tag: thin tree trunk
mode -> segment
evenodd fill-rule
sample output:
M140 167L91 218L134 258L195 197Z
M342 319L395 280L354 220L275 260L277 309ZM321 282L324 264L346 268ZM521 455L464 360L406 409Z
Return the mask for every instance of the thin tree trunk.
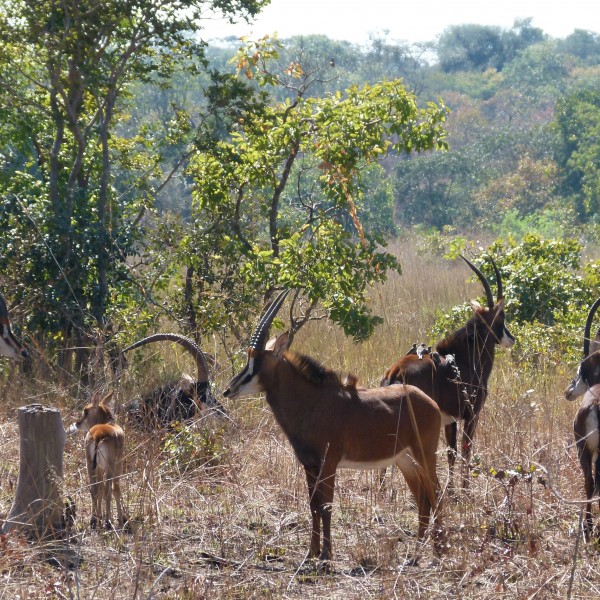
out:
M64 504L62 491L63 477L63 458L66 436L60 413L57 409L44 407L38 403L18 408L18 420L20 436L20 464L15 499L2 529L3 534L15 528L22 528L35 539L50 537L57 537L64 528Z

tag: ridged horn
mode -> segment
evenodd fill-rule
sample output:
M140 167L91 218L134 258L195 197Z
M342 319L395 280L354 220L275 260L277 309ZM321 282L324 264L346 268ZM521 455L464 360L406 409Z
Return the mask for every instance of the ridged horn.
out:
M193 340L182 335L173 333L158 333L142 339L134 343L122 350L123 353L153 342L162 341L170 341L178 343L192 354L196 362L197 368L197 381L201 383L209 381L209 373L207 363L204 354Z
M6 302L2 294L0 292L0 317L8 318L8 310Z
M290 290L283 290L268 307L260 321L250 341L250 348L256 350L263 350L266 344L268 332L271 324L273 320L283 303Z
M590 340L591 331L591 327L593 319L597 310L600 305L600 296L594 303L591 307L588 315L585 327L584 336L584 349L583 347L584 354L584 358L588 356L589 352L591 339Z
M489 256L491 262L495 272L497 288L497 301L503 299L503 289L500 271L499 270L492 256Z
M466 262L475 273L483 284L489 308L493 310L494 304L494 300L491 288L486 278L480 270L468 259L464 256L460 255L462 259Z

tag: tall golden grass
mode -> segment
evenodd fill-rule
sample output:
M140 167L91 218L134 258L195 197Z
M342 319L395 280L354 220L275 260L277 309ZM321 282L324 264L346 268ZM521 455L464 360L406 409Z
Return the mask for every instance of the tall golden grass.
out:
M66 449L64 490L76 501L79 515L70 553L82 557L68 568L50 562L43 544L29 544L17 535L0 538L0 598L458 598L581 598L597 595L600 584L597 547L581 544L572 580L579 507L560 500L550 489L549 481L566 500L583 498L582 478L573 444L571 423L576 406L563 400L563 389L575 370L573 365L551 364L542 356L535 372L513 363L510 352L499 351L475 442L471 484L467 491L445 492L443 520L449 542L445 554L436 557L430 542L416 546L416 507L400 475L393 471L385 497L378 497L376 473L339 470L333 513L334 564L327 575L303 566L310 528L305 475L262 398L244 399L228 404L229 420L203 415L194 423L163 434L141 432L127 425L127 473L122 488L133 526L133 534L96 532L89 529L90 507L82 439L69 439ZM415 342L433 342L426 338L438 312L482 294L465 264L449 263L436 256L419 256L410 244L397 249L404 272L372 292L373 312L384 316L384 323L369 341L356 345L334 327L322 321L309 324L294 340L294 349L317 358L331 368L356 373L363 384L377 385L386 367ZM84 398L69 397L50 381L29 381L16 373L1 384L0 515L6 515L12 501L18 466L18 435L15 422L15 408L34 402L61 407L66 425L75 417ZM126 375L117 393L120 401L156 384L162 377L194 370L189 357L177 347L167 344L147 350L148 368L140 376ZM217 393L233 373L224 359L213 377ZM440 442L438 470L443 485L448 479L445 444ZM419 555L417 567L409 560Z

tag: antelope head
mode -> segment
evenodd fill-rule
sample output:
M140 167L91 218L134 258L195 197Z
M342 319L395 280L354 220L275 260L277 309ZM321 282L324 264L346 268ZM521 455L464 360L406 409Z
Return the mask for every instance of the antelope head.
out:
M266 310L257 327L251 339L248 351L248 359L245 368L238 374L232 378L223 394L226 397L233 399L243 396L254 395L264 391L260 376L260 372L265 362L282 356L289 346L289 336L284 334L267 342L267 338L270 326L290 290L283 290Z
M4 297L0 293L0 355L6 356L14 359L18 361L22 361L28 357L28 353L14 335L11 329L8 313L7 305Z
M583 355L583 359L579 366L575 377L570 383L565 391L565 399L572 401L586 392L588 388L600 382L600 328L592 341L591 336L591 327L595 313L600 305L600 298L598 298L591 307L587 319L584 332Z
M69 435L73 434L80 430L87 432L94 426L100 424L112 423L114 419L112 412L106 404L114 394L111 392L100 400L98 396L94 396L91 402L84 407L81 418L71 425L65 432Z
M495 272L497 285L497 299L495 302L488 280L478 268L469 260L465 257L461 255L463 259L475 273L478 277L483 285L485 291L487 302L487 307L483 307L476 301L471 302L474 311L479 320L483 322L494 338L496 343L502 347L509 348L514 345L515 339L506 326L505 319L503 289L500 272L494 260L490 257Z

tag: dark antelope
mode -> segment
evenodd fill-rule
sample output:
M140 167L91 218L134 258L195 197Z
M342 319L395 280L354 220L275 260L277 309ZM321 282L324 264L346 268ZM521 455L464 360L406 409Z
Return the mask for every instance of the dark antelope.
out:
M21 361L28 357L28 353L12 332L9 318L7 305L4 297L0 293L0 355L12 358L18 361Z
M271 323L284 300L287 292L282 292L266 311L251 339L246 367L231 380L223 395L231 399L265 392L267 402L305 469L308 486L312 526L309 556L328 560L333 556L330 527L336 472L337 468L372 469L394 464L398 466L416 499L419 517L418 538L424 537L432 511L438 516L438 483L436 473L436 455L442 418L437 405L423 391L411 386L398 386L366 390L357 388L355 378L344 381L335 373L317 364L313 359L289 351L289 335L285 334L266 342ZM320 550L321 521L323 528L323 546Z
M591 498L600 496L600 328L593 340L590 338L592 322L596 311L600 304L600 297L592 306L589 312L584 332L583 359L578 368L576 376L571 382L565 391L566 399L572 401L583 394L583 399L574 419L573 428L580 464L583 472L586 497L588 501L585 513L584 532L587 540L591 540L593 533L592 507Z
M128 414L136 416L140 422L148 426L155 427L165 426L174 421L181 421L193 418L200 406L207 405L224 412L223 408L219 402L210 395L209 373L205 355L194 341L182 335L171 333L159 333L144 338L125 348L122 354L150 343L161 341L171 341L179 344L190 353L196 362L197 374L195 379L184 373L177 382L166 384L158 388L139 400L133 400L125 404L124 408Z
M474 314L465 325L438 342L433 353L427 350L418 353L415 349L399 360L386 371L381 384L387 386L396 383L411 384L421 389L437 403L441 410L446 439L449 446L448 459L452 473L457 453L457 421L464 420L461 451L465 466L469 464L472 444L480 413L486 400L488 381L494 362L496 344L509 348L515 341L505 324L504 302L501 277L495 262L491 259L497 282L497 299L495 303L489 283L479 269L468 258L462 257L482 282L487 300L487 308L475 301L471 302ZM468 481L465 476L463 486Z
M120 482L123 472L124 448L125 437L122 428L114 422L112 412L105 403L110 398L111 394L102 400L96 398L84 407L81 418L67 429L68 435L80 430L86 431L85 444L86 461L90 485L90 491L92 503L92 514L90 525L94 528L103 520L106 529L112 529L111 516L111 495L114 495L119 525L123 528L126 524L126 520L121 493ZM104 496L105 513L102 513L102 500Z

